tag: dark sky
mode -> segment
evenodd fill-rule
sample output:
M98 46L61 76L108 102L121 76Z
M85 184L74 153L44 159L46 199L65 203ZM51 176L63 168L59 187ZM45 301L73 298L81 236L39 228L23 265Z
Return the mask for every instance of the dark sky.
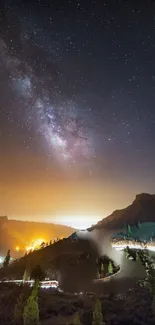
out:
M99 219L116 208L120 208L132 201L137 192L154 192L155 176L155 37L155 1L93 1L76 0L64 1L10 1L6 0L4 4L2 0L0 15L0 160L0 214L7 214L12 217L52 220L52 215L94 215Z

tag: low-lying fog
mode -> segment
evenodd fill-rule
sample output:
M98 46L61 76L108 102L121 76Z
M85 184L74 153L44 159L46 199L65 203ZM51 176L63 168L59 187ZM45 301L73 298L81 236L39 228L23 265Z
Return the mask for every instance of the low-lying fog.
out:
M60 281L60 285L64 290L77 292L80 291L91 291L107 293L119 293L127 291L130 287L134 285L139 279L145 277L145 271L139 260L135 262L127 259L123 251L118 251L113 248L110 243L110 239L112 235L116 230L105 231L100 229L97 230L93 230L92 232L84 231L79 232L78 235L80 239L89 239L98 251L99 256L106 255L110 257L116 264L120 266L120 270L118 273L107 280L99 280L94 282L94 272L91 268L79 271L79 269L72 274L68 271L61 277Z

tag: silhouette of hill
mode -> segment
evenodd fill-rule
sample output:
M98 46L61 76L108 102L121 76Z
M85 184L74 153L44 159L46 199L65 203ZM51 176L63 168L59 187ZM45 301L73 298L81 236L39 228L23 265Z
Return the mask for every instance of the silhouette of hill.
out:
M95 247L90 241L86 239L82 239L74 240L70 238L66 238L59 241L44 248L31 252L25 256L12 262L8 268L4 270L2 267L0 270L0 277L1 279L6 277L10 279L22 279L25 271L30 276L32 271L38 264L49 279L58 279L60 284L62 284L65 290L65 286L72 289L77 288L77 278L78 280L78 288L80 289L96 276L96 262L97 252Z
M7 217L0 217L0 255L6 254L7 249L11 249L13 255L16 251L16 247L17 245L20 249L17 256L22 256L25 251L26 246L30 244L34 240L40 238L47 242L52 241L56 238L62 238L67 237L72 234L75 229L67 226L56 224L50 223L36 222L32 222L8 219Z
M95 225L87 230L91 231L95 229L116 229L128 224L133 225L135 225L138 221L141 222L155 222L155 195L148 194L146 193L141 193L143 194L138 194L132 204L127 207L123 209L114 211L113 213L100 221Z

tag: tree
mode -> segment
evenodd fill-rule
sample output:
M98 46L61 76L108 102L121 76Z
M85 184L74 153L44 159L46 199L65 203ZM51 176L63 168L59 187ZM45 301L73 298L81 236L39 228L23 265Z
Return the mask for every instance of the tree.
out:
M132 249L131 249L127 246L124 251L125 251L127 259L128 258L129 259L133 259L135 262L137 258L137 254L136 250Z
M36 280L34 284L33 289L31 295L34 299L37 299L39 286L39 280Z
M37 280L41 281L45 279L45 274L43 270L41 269L40 265L38 265L32 270L31 275L31 279Z
M101 274L100 272L101 277L104 277L104 264L102 262L101 267Z
M94 307L93 316L93 320L92 325L104 325L103 317L102 312L101 303L99 299L97 299Z
M79 313L77 312L73 320L73 325L81 325L81 322Z
M22 292L19 296L19 299L18 297L17 302L15 306L14 313L14 324L19 325L21 325L23 322L23 314L24 306L25 302L23 293Z
M30 296L27 301L26 305L24 309L23 315L24 325L39 325L39 309L37 299L38 301L38 296L39 280L36 280L34 284L34 286Z
M137 226L138 230L139 229L141 228L141 224L140 221L138 221Z
M10 255L10 251L9 249L3 263L3 267L5 268L9 266L10 258L11 258Z
M128 235L131 235L132 234L131 227L129 224L127 227L127 231Z
M40 246L41 248L45 248L46 245L45 242L42 242Z
M99 279L100 279L100 273L98 268L97 266L96 274L96 278Z
M113 266L111 261L109 261L108 268L108 272L109 274L113 274Z
M24 309L23 315L24 325L39 325L39 311L38 304L37 302L33 296L30 296L27 301L26 305Z
M23 275L23 279L24 283L25 281L29 281L30 279L30 273L26 267L24 274Z
M152 258L149 254L148 251L141 251L139 250L137 254L138 254L138 257L142 264L145 268L146 272L146 278L143 282L145 287L146 286L147 286L150 292L152 300L152 310L154 317L155 315L155 273L154 262Z

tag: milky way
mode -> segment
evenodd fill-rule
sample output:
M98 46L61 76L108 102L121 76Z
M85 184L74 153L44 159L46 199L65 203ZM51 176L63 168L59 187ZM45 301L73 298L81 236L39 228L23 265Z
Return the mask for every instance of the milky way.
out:
M63 167L66 162L68 167L76 167L77 164L87 168L89 174L91 172L93 158L95 158L95 149L93 140L90 134L89 129L82 118L78 115L78 106L72 101L61 100L60 95L58 103L54 103L50 97L50 93L49 90L44 88L44 80L36 76L32 68L25 61L23 66L23 62L9 53L9 50L4 42L1 40L0 46L1 48L1 58L3 63L8 70L11 84L11 87L18 99L18 104L22 107L18 109L24 110L25 117L29 126L32 127L36 126L37 131L45 138L48 146L47 148L49 156L52 154L55 158ZM42 85L42 89L40 89L40 82Z

